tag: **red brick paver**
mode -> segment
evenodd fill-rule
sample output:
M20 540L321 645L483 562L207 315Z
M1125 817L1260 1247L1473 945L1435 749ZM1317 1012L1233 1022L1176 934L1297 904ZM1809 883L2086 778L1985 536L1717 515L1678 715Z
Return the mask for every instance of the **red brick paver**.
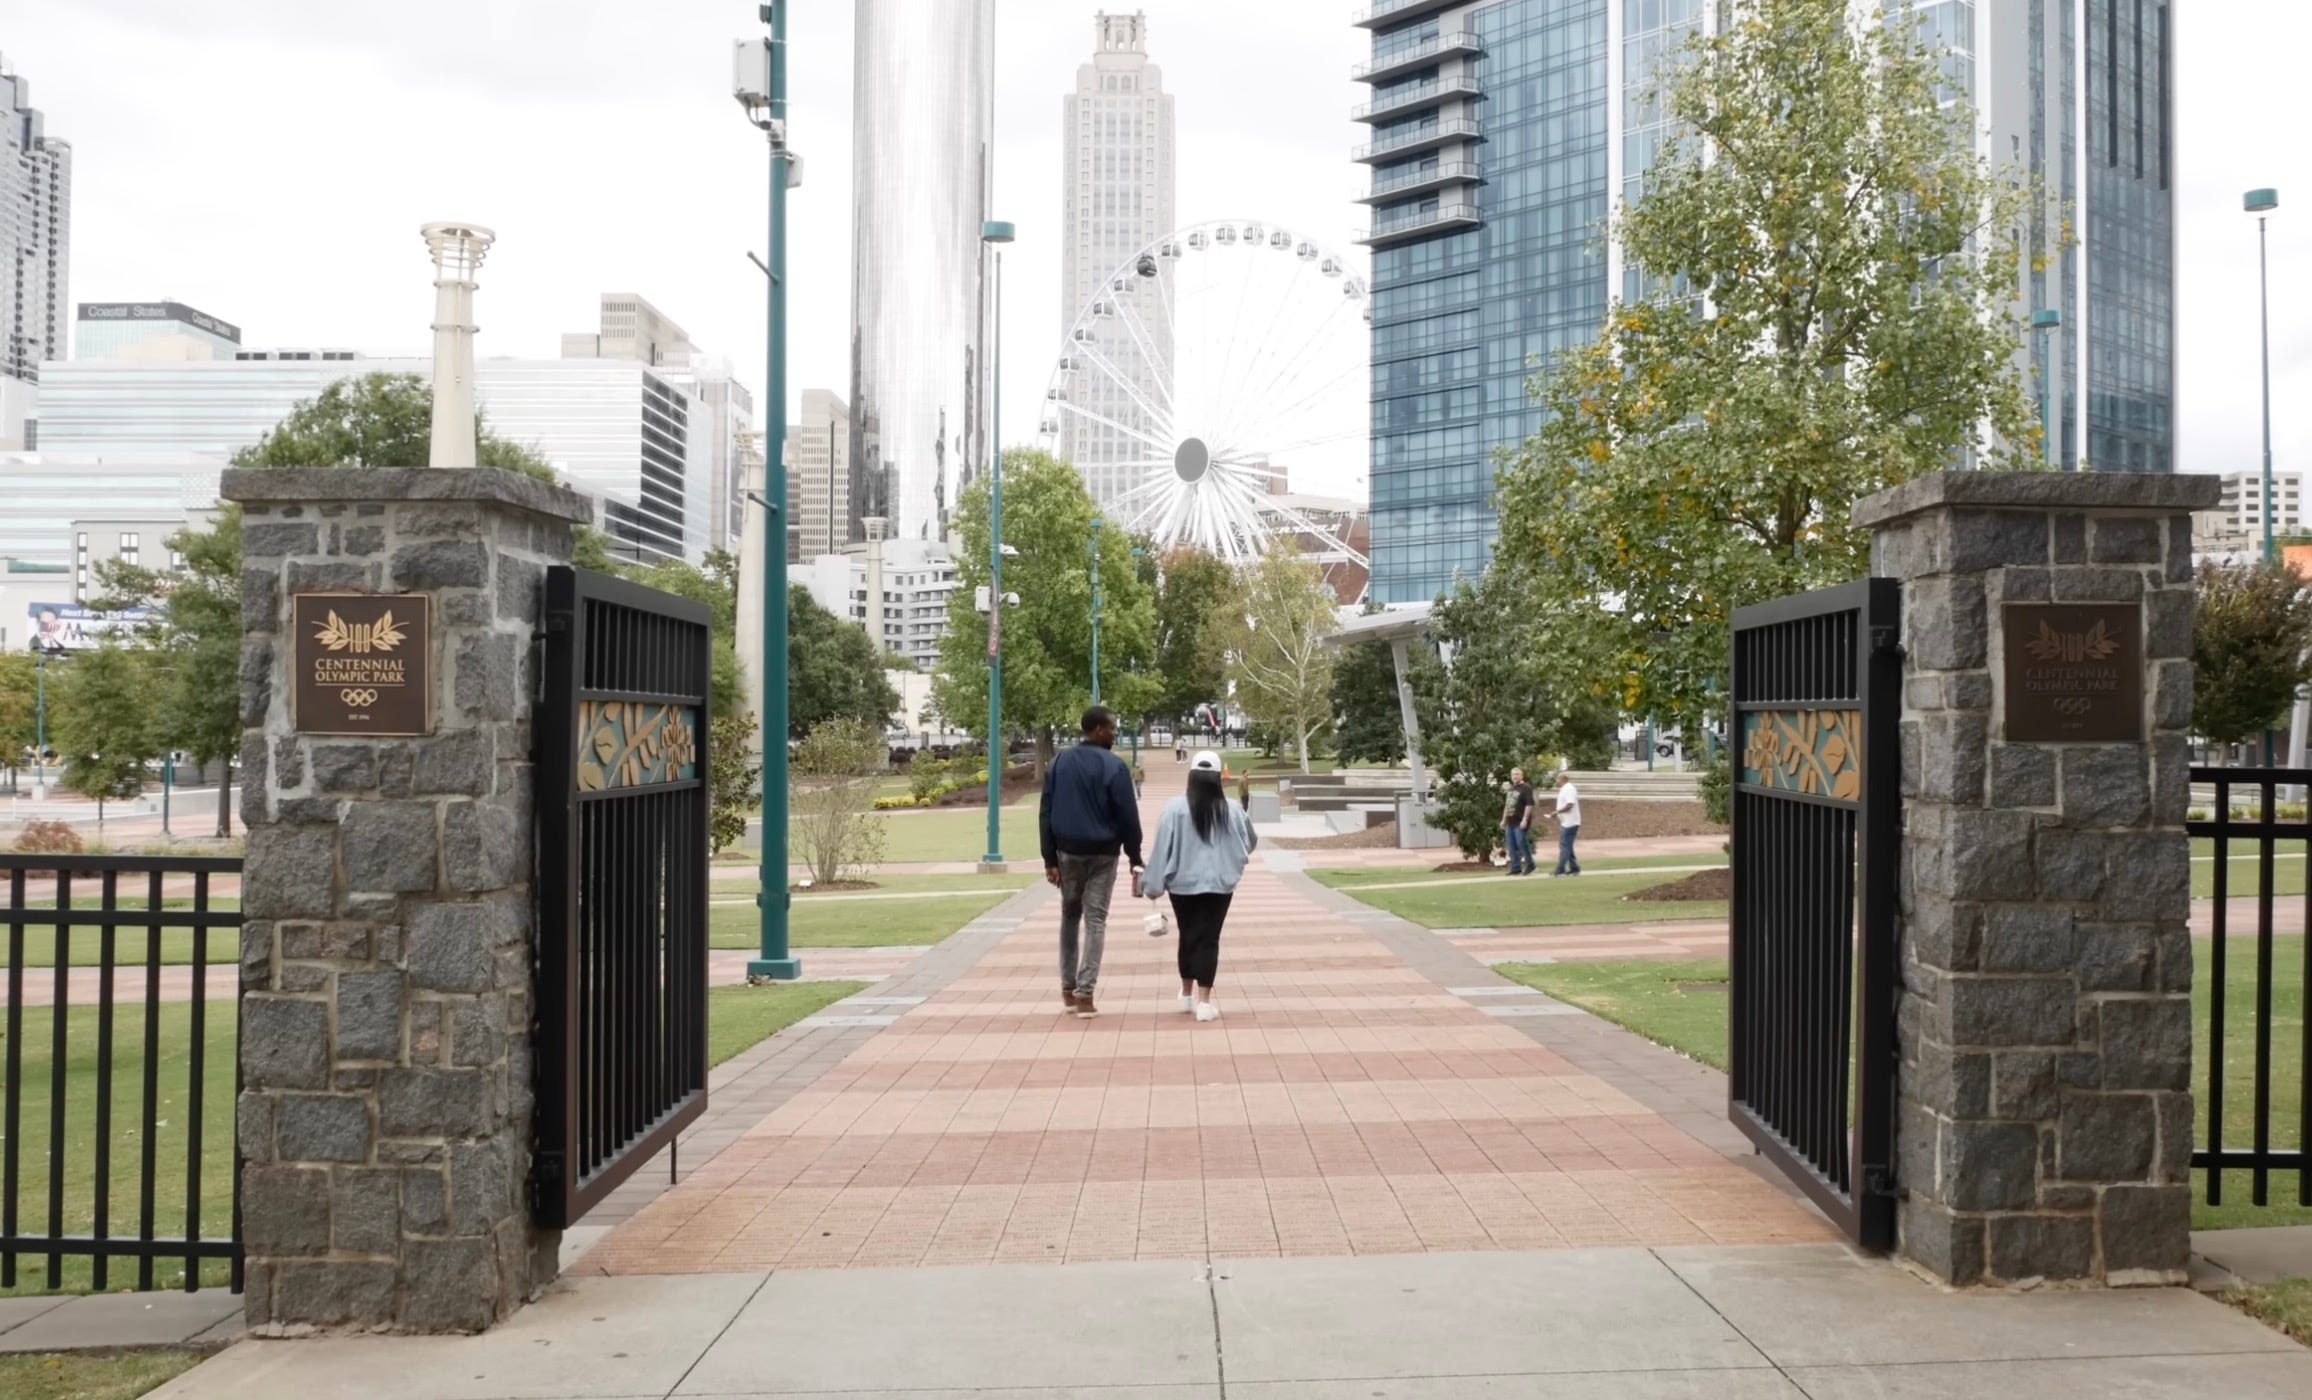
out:
M1141 936L1138 903L1119 900L1095 1021L1066 1017L1058 1006L1052 899L944 991L914 1007L587 1253L577 1272L630 1273L1406 1252L1570 1246L1823 1241L1832 1235L1811 1212L1611 1084L1417 973L1378 939L1257 866L1241 887L1223 943L1219 1023L1198 1024L1177 1010L1171 943Z

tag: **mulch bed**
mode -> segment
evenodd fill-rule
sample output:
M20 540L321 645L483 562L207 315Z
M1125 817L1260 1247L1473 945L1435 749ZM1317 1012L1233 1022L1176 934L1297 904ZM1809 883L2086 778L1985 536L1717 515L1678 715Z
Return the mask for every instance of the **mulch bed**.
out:
M1285 837L1265 838L1261 845L1283 850L1390 849L1397 845L1396 823L1392 820L1356 831L1325 837L1295 838Z
M1595 799L1583 799L1582 839L1589 840L1703 835L1725 836L1728 828L1707 821L1700 801L1666 802ZM1537 828L1535 835L1538 846L1544 833ZM1545 804L1549 799L1546 793L1536 794ZM1554 845L1555 832L1546 833Z
M1731 899L1731 868L1720 867L1696 872L1678 880L1640 890L1624 898L1631 901L1677 901L1722 902Z
M807 886L799 883L790 886L791 892L812 894L825 892L858 891L881 888L876 882L856 879L846 879L819 883L813 883Z
M1040 790L1040 783L1027 766L1015 766L1007 771L1002 782L1002 803L1008 805ZM982 783L953 791L937 799L931 804L932 808L947 808L986 805L986 785Z

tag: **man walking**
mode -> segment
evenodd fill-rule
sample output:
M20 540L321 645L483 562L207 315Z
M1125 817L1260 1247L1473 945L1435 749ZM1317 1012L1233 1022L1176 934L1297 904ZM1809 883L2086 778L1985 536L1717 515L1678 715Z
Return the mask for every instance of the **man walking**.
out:
M1512 875L1530 874L1536 867L1531 838L1531 829L1536 810L1535 795L1522 767L1512 769L1510 777L1511 787L1504 816L1504 841L1508 859L1508 872Z
M1554 877L1578 876L1581 872L1575 852L1576 841L1582 818L1578 793L1569 772L1561 771L1558 775L1554 814L1559 830L1559 858Z
M1136 876L1143 868L1141 828L1130 769L1110 751L1117 734L1117 717L1104 707L1093 706L1081 717L1082 742L1057 756L1045 773L1039 816L1041 847L1047 880L1061 891L1060 968L1064 1007L1083 1019L1096 1016L1095 990L1104 948L1106 927L1121 849Z

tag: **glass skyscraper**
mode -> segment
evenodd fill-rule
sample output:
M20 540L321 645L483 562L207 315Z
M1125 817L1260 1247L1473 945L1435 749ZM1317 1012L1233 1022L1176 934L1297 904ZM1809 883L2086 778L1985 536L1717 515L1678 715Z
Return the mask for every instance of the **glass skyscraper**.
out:
M1423 601L1485 566L1496 530L1493 491L1497 451L1512 450L1540 426L1524 388L1537 360L1596 336L1612 295L1635 299L1648 290L1606 235L1613 201L1637 198L1668 131L1646 88L1683 43L1741 0L1378 0L1355 21L1373 33L1372 58L1355 73L1373 92L1358 115L1373 131L1355 159L1371 168L1372 325L1372 597L1381 602ZM2159 472L2173 469L2173 220L2169 3L2150 0L1892 0L1889 23L1915 23L1946 59L1950 84L1979 107L1978 154L2037 173L2051 197L2039 268L2016 290L2021 309L2061 312L2047 349L2055 460L2063 466ZM2077 241L2064 249L2058 235L2067 212ZM2017 346L2018 367L2031 369L2030 346Z

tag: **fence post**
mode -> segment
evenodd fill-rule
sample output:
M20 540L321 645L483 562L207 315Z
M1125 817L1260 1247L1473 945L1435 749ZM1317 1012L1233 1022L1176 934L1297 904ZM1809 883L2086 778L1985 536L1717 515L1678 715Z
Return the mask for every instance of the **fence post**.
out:
M1901 579L1905 590L1902 748L1905 837L1900 885L1901 986L1896 995L1901 1097L1896 1142L1901 1253L1953 1284L2073 1281L2110 1286L2182 1282L2189 1253L2188 1163L2192 1142L2187 744L2194 600L2189 512L2214 505L2213 478L2163 475L1955 472L1918 479L1856 505L1854 524L1873 530L1874 573Z
M559 1234L534 1228L527 1195L531 1150L533 965L531 727L544 569L570 559L573 524L591 517L578 494L496 470L228 471L222 494L243 505L243 814L246 825L239 1142L243 1178L248 1324L271 1333L318 1328L470 1333L491 1326L555 1276Z

